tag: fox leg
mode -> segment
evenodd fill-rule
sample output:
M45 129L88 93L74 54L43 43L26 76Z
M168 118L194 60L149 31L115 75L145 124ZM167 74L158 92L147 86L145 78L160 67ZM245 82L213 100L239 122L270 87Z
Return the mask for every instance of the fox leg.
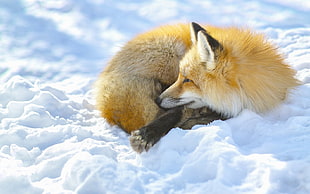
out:
M178 107L171 109L166 112L162 114L156 119L145 126L131 133L130 140L131 147L137 152L140 153L144 151L147 151L165 135L181 121L183 107Z
M186 108L183 110L183 114L181 119L179 123L177 123L175 127L179 127L183 129L191 129L194 125L201 124L208 124L213 121L216 120L223 120L228 119L206 107L201 107L203 108L196 109Z
M181 107L177 107L169 110L159 116L159 117L140 129L132 132L130 138L130 142L131 146L136 152L140 153L144 151L147 151L174 127L179 127L184 129L188 129L192 128L195 124L207 124L215 120L222 119L222 120L226 119L219 114L210 110L206 107L195 109L184 108L182 105Z

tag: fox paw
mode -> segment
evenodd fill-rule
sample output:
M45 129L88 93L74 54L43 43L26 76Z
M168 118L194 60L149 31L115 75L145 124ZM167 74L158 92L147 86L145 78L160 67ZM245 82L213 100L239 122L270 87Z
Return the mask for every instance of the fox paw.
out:
M140 130L136 130L131 133L130 139L130 143L133 150L139 153L142 153L144 151L148 151L154 144L154 142L146 140L143 136Z

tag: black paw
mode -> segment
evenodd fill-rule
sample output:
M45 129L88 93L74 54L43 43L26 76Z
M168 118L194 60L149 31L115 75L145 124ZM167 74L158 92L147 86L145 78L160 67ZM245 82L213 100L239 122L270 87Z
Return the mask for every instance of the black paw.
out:
M145 133L141 133L141 130L136 130L131 133L130 139L130 143L133 150L139 153L141 153L145 151L147 151L153 146L155 142L153 141L151 141L142 134L146 134Z
M131 133L130 142L131 146L136 152L140 153L144 151L147 151L156 143L166 134L179 122L182 115L182 111L183 107L177 107L177 108L169 110L147 125Z

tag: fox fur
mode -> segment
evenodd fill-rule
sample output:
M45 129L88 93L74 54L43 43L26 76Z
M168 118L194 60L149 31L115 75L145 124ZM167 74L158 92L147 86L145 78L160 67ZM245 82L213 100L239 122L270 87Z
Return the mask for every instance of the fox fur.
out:
M180 62L180 72L176 82L160 95L160 105L165 108L171 108L183 105L193 108L198 108L206 106L217 112L229 117L234 117L244 109L248 109L260 113L268 111L280 104L284 100L291 89L299 85L299 81L294 78L295 72L284 62L284 58L279 54L275 46L268 42L263 34L256 33L246 29L235 27L217 28L219 27L208 26L204 28L200 26L200 31L196 34L191 34L193 45Z
M265 112L276 106L285 99L289 90L298 85L298 81L294 77L295 72L289 67L273 45L269 43L263 35L246 29L235 27L216 27L208 25L202 26L195 23L187 24L165 25L141 34L129 41L115 54L99 77L95 84L96 92L96 106L101 111L101 115L112 125L117 125L125 131L131 133L130 142L133 149L138 152L146 151L152 146L173 127L189 128L196 124L206 124L217 119L223 119L235 116L244 109L248 109L258 112Z
M121 48L110 61L95 83L96 95L96 103L97 109L101 111L101 115L112 125L117 125L127 132L130 133L141 128L160 116L164 111L155 101L164 90L176 81L179 73L179 63L186 51L188 51L192 45L190 34L190 28L188 24L177 24L175 25L168 25L162 26L136 36ZM208 108L197 112L188 109L183 112L183 119L178 126L189 128L197 122L185 122L192 116L196 117L201 112L208 112ZM214 115L214 119L199 122L205 123L221 117ZM210 113L208 118L213 118Z

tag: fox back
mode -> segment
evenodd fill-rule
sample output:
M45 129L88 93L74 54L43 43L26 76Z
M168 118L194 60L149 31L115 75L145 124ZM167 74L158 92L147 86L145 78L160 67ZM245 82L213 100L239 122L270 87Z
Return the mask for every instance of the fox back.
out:
M185 53L191 47L190 29L188 25L184 24L177 24L175 25L168 25L162 26L138 35L128 42L115 54L99 77L95 84L96 92L96 106L101 111L101 115L111 124L120 126L124 130L129 133L142 127L157 118L162 109L155 103L155 99L159 96L162 91L177 80L179 69L179 63Z

